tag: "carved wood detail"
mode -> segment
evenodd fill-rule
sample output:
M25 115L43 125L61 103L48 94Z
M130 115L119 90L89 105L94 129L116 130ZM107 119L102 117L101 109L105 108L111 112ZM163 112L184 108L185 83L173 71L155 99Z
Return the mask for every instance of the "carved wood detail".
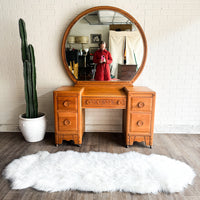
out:
M124 108L125 110L126 106L126 99L124 98L98 98L86 97L88 98L83 98L82 102L82 106L85 107L89 107L93 106L100 107L121 107L119 108L123 107L122 109Z
M132 144L136 141L137 142L144 142L146 146L147 145L151 145L152 147L153 144L151 136L142 136L132 135L128 135L128 145L134 145Z
M56 135L55 140L56 138L56 144L62 144L63 142L63 140L69 141L72 140L74 141L74 144L81 144L82 142L80 139L79 135L77 134L56 134L55 137Z

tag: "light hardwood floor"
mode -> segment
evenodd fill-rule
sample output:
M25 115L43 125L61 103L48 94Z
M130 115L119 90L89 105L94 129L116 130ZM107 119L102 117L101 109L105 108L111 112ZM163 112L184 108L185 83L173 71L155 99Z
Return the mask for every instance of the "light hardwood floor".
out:
M183 192L171 194L160 193L156 195L152 194L147 194L143 195L121 192L108 192L98 193L75 191L58 192L52 193L40 192L30 188L22 190L11 190L10 183L1 176L0 177L0 200L43 200L84 200L112 200L133 200L163 200L167 199L172 200L200 200L200 179L199 175L200 171L200 135L178 134L154 134L154 142L153 149L145 148L143 143L136 143L128 149L124 147L124 138L122 134L116 133L85 133L83 139L83 143L81 147L77 147L69 144L68 142L64 142L64 144L57 147L54 146L54 133L48 133L42 142L30 143L25 142L21 134L19 133L0 133L0 171L1 175L4 167L14 159L18 158L25 155L36 153L36 152L45 150L53 153L59 151L73 150L81 152L96 151L111 152L120 153L130 151L136 151L147 155L152 153L164 155L185 162L195 169L196 175L193 186L189 186Z

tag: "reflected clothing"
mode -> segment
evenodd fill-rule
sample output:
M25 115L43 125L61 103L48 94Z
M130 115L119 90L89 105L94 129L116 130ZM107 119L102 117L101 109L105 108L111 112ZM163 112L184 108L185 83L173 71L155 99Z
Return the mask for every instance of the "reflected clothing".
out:
M103 50L100 49L98 50L94 53L93 62L97 64L96 69L95 77L94 79L98 81L111 80L110 73L110 69L109 64L113 63L112 62L112 58L110 52L105 49ZM100 63L101 57L101 56L105 56L106 62L107 63Z
M69 66L71 61L72 64L74 60L75 65L78 61L78 50L74 49L71 49L67 48L65 52L66 54L66 59Z

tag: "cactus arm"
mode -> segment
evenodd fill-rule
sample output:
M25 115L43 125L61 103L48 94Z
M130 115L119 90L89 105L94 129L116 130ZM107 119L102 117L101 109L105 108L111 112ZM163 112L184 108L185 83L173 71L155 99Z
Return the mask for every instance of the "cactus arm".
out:
M27 38L26 28L24 20L20 18L19 21L19 25L20 35L21 39L22 39L26 40Z
M29 61L25 61L27 64L27 75L28 83L27 81L28 85L27 83L28 91L29 100L29 104L28 107L29 105L30 114L30 118L33 118L34 116L33 101L33 91L32 84L31 69L31 63Z
M25 99L26 103L26 118L30 118L30 114L29 105L28 107L29 103L29 99L28 88L28 75L27 77L28 69L28 63L26 60L23 64L23 68L24 82Z
M30 56L31 68L31 73L32 71L31 76L32 86L33 104L34 116L37 117L38 115L38 106L37 97L36 82L36 75L35 62L34 49L32 45L29 45L28 47L28 51Z
M19 23L19 29L21 40L21 47L22 57L23 63L26 59L27 61L27 35L26 30L25 23L22 18L21 20L20 18Z

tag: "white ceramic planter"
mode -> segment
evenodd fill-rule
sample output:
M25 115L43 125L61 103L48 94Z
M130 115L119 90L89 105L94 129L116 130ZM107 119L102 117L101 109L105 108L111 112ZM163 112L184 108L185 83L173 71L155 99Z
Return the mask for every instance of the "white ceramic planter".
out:
M19 127L26 141L31 142L37 142L43 140L44 136L45 136L46 128L46 117L44 113L39 113L39 116L41 117L35 118L24 118L23 116L24 114L19 115Z

